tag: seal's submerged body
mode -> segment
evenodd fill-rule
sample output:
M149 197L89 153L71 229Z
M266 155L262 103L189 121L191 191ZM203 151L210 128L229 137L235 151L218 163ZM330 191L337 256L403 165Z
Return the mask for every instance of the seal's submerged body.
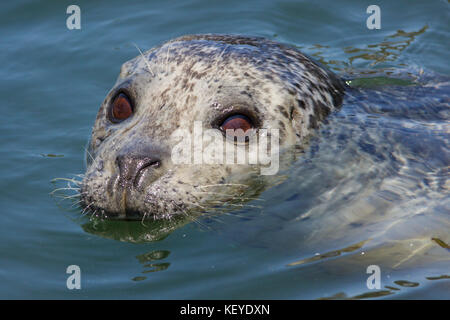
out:
M173 132L181 128L192 132L194 123L200 123L204 129L215 130L222 135L223 144L245 150L246 144L225 138L225 129L257 130L266 129L278 129L280 149L302 144L311 131L331 112L341 105L345 85L339 78L294 48L261 38L221 35L192 35L178 38L146 52L123 65L116 83L105 99L98 113L89 146L88 166L81 188L81 195L84 206L93 212L112 218L129 219L141 219L145 218L164 219L180 216L187 216L195 212L204 212L225 202L249 199L258 188L248 188L258 178L254 166L238 164L174 164L171 157L178 142L173 139ZM218 198L217 194L228 194L227 198ZM220 185L220 192L212 188ZM208 148L208 142L201 147Z

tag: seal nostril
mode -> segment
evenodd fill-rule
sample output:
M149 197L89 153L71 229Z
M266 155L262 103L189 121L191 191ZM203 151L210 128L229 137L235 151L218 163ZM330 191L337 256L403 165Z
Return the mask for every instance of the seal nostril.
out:
M153 171L161 166L161 162L159 160L155 160L147 163L142 166L137 172L133 182L134 187L138 188L141 186L144 179L143 178L148 175L148 171L154 172Z
M119 185L123 187L139 187L143 180L142 178L147 175L146 172L151 171L161 166L161 162L158 158L141 155L132 154L130 155L120 155L116 158L116 162L118 166L119 170Z

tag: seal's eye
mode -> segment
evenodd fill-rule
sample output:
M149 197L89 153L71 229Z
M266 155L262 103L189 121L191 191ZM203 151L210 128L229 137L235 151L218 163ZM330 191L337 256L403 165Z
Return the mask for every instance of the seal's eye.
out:
M110 119L112 122L117 123L122 121L128 118L133 114L133 110L131 102L127 95L124 93L119 93L115 98L111 106Z
M241 114L237 114L229 117L224 120L220 127L223 131L230 130L234 130L241 129L244 133L250 129L254 128L252 121L246 116Z

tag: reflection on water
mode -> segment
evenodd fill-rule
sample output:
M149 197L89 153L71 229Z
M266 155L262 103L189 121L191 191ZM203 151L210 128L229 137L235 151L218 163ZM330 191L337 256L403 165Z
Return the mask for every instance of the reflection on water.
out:
M396 280L398 281L394 281L394 283L400 286L405 287L415 287L419 286L419 283L415 282L408 281L404 280Z
M437 280L446 279L450 279L450 275L440 275L442 276L432 277L426 277L426 279L431 280Z
M348 66L352 66L355 60L360 59L371 61L370 66L371 66L388 61L396 61L403 50L407 48L415 39L419 35L423 34L428 28L428 26L423 26L419 31L406 32L402 30L398 30L395 34L388 36L381 43L369 45L365 48L346 47L344 50L350 57L348 59Z
M175 220L169 221L153 221L145 223L137 221L116 221L102 220L97 218L93 218L82 225L83 230L89 233L106 238L125 242L140 243L160 241L167 237L171 232L187 223L186 221L179 221Z
M170 262L156 263L154 261L162 260L168 257L171 251L163 250L156 250L140 255L136 256L139 262L139 263L143 264L144 269L143 274L166 270L170 266ZM148 278L145 276L137 276L131 279L134 281L142 281Z
M335 294L331 296L319 298L319 300L330 300L334 299L353 300L365 299L378 298L391 295L395 295L401 293L402 289L400 288L389 285L385 285L384 288L389 290L384 290L370 291L359 294L353 296L349 296L344 292L340 292ZM399 280L392 282L400 287L407 288L414 288L419 287L420 283L404 280ZM443 276L439 277L426 277L427 280L434 280L449 279L449 276Z
M364 244L368 242L370 240L365 240L353 245L347 247L342 249L332 251L322 254L317 253L315 256L304 259L294 262L288 264L287 266L296 266L320 260L338 256L342 254L357 251L357 250L362 248Z
M395 67L389 67L373 68L378 65L382 65L387 62L392 62L396 61L404 50L419 36L425 33L429 26L425 25L420 30L407 32L400 29L395 33L386 37L383 41L374 44L370 44L363 47L353 46L349 46L342 48L347 60L344 61L327 59L327 51L331 46L317 44L309 47L296 46L300 49L307 50L313 58L342 75L349 77L356 75L362 76L384 73L389 76L396 74ZM355 70L355 64L361 62L357 60L362 60L367 62L367 69L363 69L359 67ZM401 67L407 67L403 64L397 62L396 66Z
M342 292L340 292L336 294L329 297L318 298L320 299L318 300L355 300L373 298L377 298L385 296L392 295L393 293L392 291L388 290L382 290L378 291L371 291L361 294L356 295L354 296L348 297L346 293Z
M437 244L443 248L444 248L450 251L450 246L440 239L438 238L432 238L433 241L437 243Z
M170 252L171 251L163 250L155 250L157 251L152 251L147 253L136 256L136 257L141 264L145 264L152 261L165 259L166 258L169 256Z

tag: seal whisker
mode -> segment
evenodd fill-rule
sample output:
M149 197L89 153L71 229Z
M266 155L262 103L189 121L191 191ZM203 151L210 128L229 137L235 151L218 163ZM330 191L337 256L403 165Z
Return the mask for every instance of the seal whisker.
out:
M85 151L91 159L94 165L96 166L98 165L97 160L97 158L96 160L85 146L84 149Z
M197 191L194 193L212 194L217 195L221 195L227 197L232 197L232 200L249 200L262 201L266 201L265 199L249 197L236 197L238 196L231 194L221 193L202 191Z
M94 161L95 161L94 157L93 157L86 147L84 147L85 152L89 155L93 162Z
M90 219L91 219L95 216L96 217L98 217L94 215L97 213L97 210L93 210L95 211L91 213L93 214L90 215Z
M77 173L79 174L72 173L67 174L70 175L82 178L86 175L85 174Z
M249 185L243 184L233 184L230 183L226 184L217 184L203 185L197 186L201 188L206 187L214 187L221 186L219 187L226 186L240 186L249 187Z
M203 209L204 210L206 210L206 208L198 204L187 201L184 202L188 204L194 205Z
M182 206L178 206L180 205L174 203L175 206L178 207L182 214L191 221L197 224L202 228L209 229L209 230L211 229L210 227L205 225L198 220L200 219L194 216L189 216L187 212L180 207ZM201 206L194 203L190 203L190 204L199 206L200 208Z
M211 201L211 203L215 203L222 204L225 206L234 206L242 208L244 207L248 207L261 209L263 207L259 206L252 205L246 204L238 204L226 202L224 203L220 201Z
M80 200L75 202L71 205L71 208L75 206L76 205L77 205L83 201L84 200Z
M92 202L87 206L85 207L81 214L81 215L85 215L88 211L85 210L88 210L91 205L95 203L93 202Z
M216 222L218 222L224 224L225 222L221 219L219 217L220 212L215 211L210 213L205 216L206 219L210 219Z
M78 193L73 195L67 196L54 195L56 196L54 197L60 198L64 199L62 200L70 199L78 197L80 197L80 194Z
M151 69L150 65L140 48L138 47L136 43L133 43L134 45L137 49L144 60L144 62L146 65L148 69L152 76L156 76L155 75Z
M144 221L145 219L148 214L147 212L144 212L143 216L141 220L141 224L146 227L148 226L144 223Z
M83 182L80 180L78 180L66 178L55 178L51 180L51 182L62 181L66 181L71 182L77 185L81 184Z
M212 230L210 226L205 225L205 224L199 221L201 220L197 217L189 217L190 221L191 221L195 223L200 226L200 227L208 230Z
M60 203L66 200L75 200L79 198L81 198L82 195L87 194L87 192L81 192L83 193L77 192L76 194L70 195L58 195L52 194L52 197L59 198L58 203ZM82 199L81 199L76 202L76 203L71 206L72 207L76 204L82 202Z
M234 213L232 213L224 211L222 214L233 217L237 217L243 219L247 218L247 217Z
M53 194L58 191L63 190L80 190L80 188L76 188L69 187L65 188L58 188L54 190L51 192L49 193L52 194Z
M215 62L214 67L209 68L212 72L213 70L214 69L218 69L219 63L220 63L220 59L226 50L229 46L227 43L224 48L221 52L216 58L216 64ZM214 72L213 71L210 78L210 82L212 80L216 73Z
M168 71L169 65L169 53L171 45L172 44L169 44L167 49L166 60L166 74L169 74L169 69Z

